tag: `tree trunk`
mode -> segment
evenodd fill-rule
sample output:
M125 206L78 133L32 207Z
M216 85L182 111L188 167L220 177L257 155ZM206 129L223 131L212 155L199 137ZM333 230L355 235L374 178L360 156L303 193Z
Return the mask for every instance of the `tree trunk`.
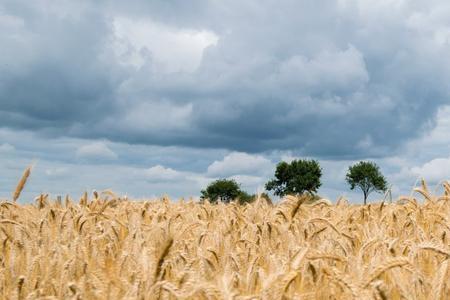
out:
M364 205L368 204L367 203L367 196L368 198L367 192L364 191Z

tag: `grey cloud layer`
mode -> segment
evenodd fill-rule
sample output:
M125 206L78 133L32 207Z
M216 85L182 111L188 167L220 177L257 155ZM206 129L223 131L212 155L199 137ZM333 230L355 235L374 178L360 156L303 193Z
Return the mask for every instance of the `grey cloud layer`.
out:
M438 108L449 101L450 62L447 23L450 7L445 1L431 1L427 8L416 1L397 3L388 0L371 3L360 1L268 1L189 1L132 1L126 5L117 2L101 1L96 4L73 2L4 1L0 8L0 126L35 130L51 136L70 136L96 139L101 138L130 143L205 148L220 148L251 152L294 149L298 154L329 157L385 156L410 139L423 132L433 119ZM194 72L168 72L161 69L154 54L149 49L139 48L126 41L128 54L138 56L142 62L138 67L123 64L117 54L117 37L114 33L114 21L117 17L134 21L150 20L174 30L209 31L218 35L217 43L206 48L199 66Z

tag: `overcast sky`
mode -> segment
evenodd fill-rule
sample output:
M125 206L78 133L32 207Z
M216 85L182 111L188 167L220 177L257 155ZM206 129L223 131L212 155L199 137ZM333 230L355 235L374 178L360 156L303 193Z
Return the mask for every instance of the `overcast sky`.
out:
M350 192L345 183L345 174L349 165L360 160L372 160L378 163L391 184L395 196L409 193L419 175L433 184L450 177L450 3L446 0L379 0L375 1L355 0L237 0L63 1L0 0L0 197L9 197L24 168L31 163L35 165L23 201L30 200L41 192L79 196L82 192L109 188L134 197L152 197L167 194L175 198L194 196L208 183L217 178L236 178L248 192L262 191L279 161L297 158L316 158L322 163L324 178L320 194L333 200L343 194L355 202L361 201L361 195Z

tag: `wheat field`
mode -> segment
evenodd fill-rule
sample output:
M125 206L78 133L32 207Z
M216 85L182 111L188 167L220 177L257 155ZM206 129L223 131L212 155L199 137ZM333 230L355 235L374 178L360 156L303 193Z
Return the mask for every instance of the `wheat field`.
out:
M305 198L287 197L274 206L260 200L247 205L198 203L194 201L171 201L166 198L150 201L131 201L119 197L108 191L91 195L84 194L78 202L69 198L52 200L45 195L39 196L34 204L19 204L14 201L2 201L0 205L0 299L444 299L449 297L450 287L449 272L450 244L450 184L444 183L444 196L433 196L423 181L421 187L416 189L414 196L401 198L394 203L378 203L365 206L349 204L345 199L339 199L335 205L324 199L310 205Z

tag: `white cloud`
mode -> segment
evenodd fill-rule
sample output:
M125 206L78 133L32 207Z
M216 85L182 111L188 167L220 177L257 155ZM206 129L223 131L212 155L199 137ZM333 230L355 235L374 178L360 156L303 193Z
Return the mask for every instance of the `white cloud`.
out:
M78 158L85 159L89 159L96 160L94 159L103 160L114 160L118 158L118 155L108 147L105 143L106 142L95 142L79 147L76 152L76 157Z
M434 157L442 156L442 153L450 153L450 117L449 119L450 111L450 105L440 107L434 120L433 124L429 124L430 130L426 130L426 132L421 136L407 143L406 148L413 152L415 157L418 158L422 156L427 156L426 159L427 159L431 156L436 156Z
M369 76L362 53L352 46L344 51L325 51L320 53L315 57L309 60L307 57L296 55L281 63L279 71L276 84L285 86L289 85L304 92L306 89L318 91L343 89L350 90L356 88L368 82Z
M10 153L15 151L15 147L12 145L8 143L2 143L4 144L0 144L0 153Z
M217 43L218 38L213 32L206 30L194 30L173 28L147 19L143 20L139 20L122 17L118 17L114 19L114 33L116 37L116 51L119 58L123 63L129 64L139 67L143 65L148 58L162 71L171 72L177 72L181 71L190 72L194 71L199 65L201 61L204 49Z
M220 161L215 161L208 167L207 174L210 176L223 176L223 177L240 174L240 175L247 174L264 174L272 168L272 164L270 160L260 155L253 155L245 153L239 152L232 152L226 156Z
M287 151L287 152L281 154L280 158L282 159L280 160L288 163L290 163L294 160L300 159L301 158L293 155L292 155L291 151Z
M422 177L427 181L432 183L436 183L442 180L450 180L450 157L448 158L437 158L430 161L426 163L419 167L412 167L411 172L415 175Z
M229 179L233 179L240 184L243 189L246 190L251 193L260 192L264 190L264 185L267 180L264 178L259 176L245 175L234 175L230 177L229 178Z
M153 182L158 182L177 181L186 178L185 174L176 170L159 165L156 165L144 171L145 176L148 181Z
M70 174L70 170L68 168L64 167L55 167L53 168L49 168L45 170L45 174L49 177L62 177L67 175Z

